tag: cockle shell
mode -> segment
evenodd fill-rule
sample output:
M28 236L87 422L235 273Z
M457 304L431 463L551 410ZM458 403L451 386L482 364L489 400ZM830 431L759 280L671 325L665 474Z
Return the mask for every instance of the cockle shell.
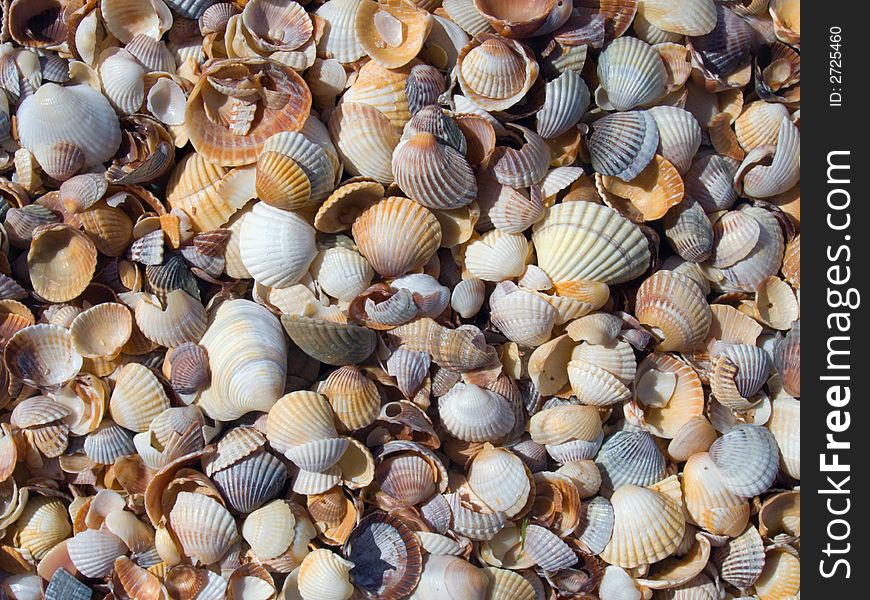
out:
M636 302L636 313L639 321L651 327L661 335L662 339L657 348L660 351L689 350L698 346L706 339L712 318L709 306L700 290L687 277L666 271L659 271L646 280L638 291Z
M495 441L507 434L514 425L514 415L504 397L475 385L459 383L439 399L438 410L444 427L450 434L459 439L472 442Z
M681 35L698 36L709 33L716 25L716 9L712 0L683 0L676 2L668 2L660 0L644 0L638 3L638 14L655 26L663 30Z
M114 155L122 138L117 117L105 97L88 85L61 87L53 83L47 83L22 102L17 114L20 140L22 145L33 153L43 170L56 179L62 180L67 179L83 168L90 167L106 161Z
M470 240L465 249L465 268L474 276L484 281L498 282L520 276L525 270L530 251L530 245L525 237L519 234L512 234L496 229L486 233L479 238Z
M616 177L630 182L648 165L655 155L659 142L658 126L652 115L646 111L633 111L624 113L618 113L606 116L593 124L593 131L587 142L592 164L596 171L604 175Z
M22 329L9 340L4 353L4 362L8 371L23 382L38 388L60 387L74 377L82 367L83 357L76 351L72 337L66 329L57 325L38 324Z
M326 549L317 549L307 555L300 566L299 577L299 590L302 598L313 600L347 600L352 596L354 589L349 576L350 571L355 565L351 562Z
M229 512L215 500L205 495L182 491L178 494L175 504L169 513L169 523L185 555L206 564L218 561L229 549L239 536L235 522Z
M332 113L328 122L330 136L338 150L344 164L349 173L372 178L385 185L392 183L391 157L399 141L399 137L387 116L375 107L356 102L342 102Z
M257 203L250 214L243 222L240 233L240 249L242 261L245 267L258 282L271 287L284 288L296 283L307 271L316 254L314 239L315 230L295 213L276 208L264 203Z
M41 297L53 302L65 302L73 299L85 290L93 275L96 267L97 253L93 242L83 233L69 225L61 224L40 226L35 232L27 256L27 264L34 291Z
M399 519L384 513L372 513L363 519L351 534L345 546L345 555L353 564L350 574L355 586L386 600L396 600L404 597L418 584L422 571L422 557L420 543L410 529Z
M464 47L458 57L457 68L458 81L463 92L471 101L485 110L504 110L516 104L527 93L538 74L538 66L530 50L519 42L488 33L481 33Z
M221 420L232 420L252 410L267 411L283 393L287 364L287 353L284 334L277 318L266 309L248 300L229 300L220 305L212 317L212 322L200 341L200 345L207 351L212 375L210 384L200 391L197 403L208 416Z
M750 497L758 494L760 489L767 489L776 477L779 466L779 453L774 436L768 428L747 424L736 426L714 442L709 451L713 462L720 468L726 488L743 497ZM751 461L746 457L753 456Z
M697 524L715 535L737 536L745 529L749 516L749 505L746 500L736 495L727 488L718 468L705 451L691 456L684 467L683 477L682 481L687 512Z
M413 59L420 51L431 27L432 16L427 12L416 7L413 3L400 0L391 0L379 4L372 1L363 1L356 11L355 22L355 32L361 46L371 59L388 68L402 67Z
M532 491L532 482L529 473L519 457L505 449L491 448L484 447L472 460L469 466L468 475L469 484L484 504L494 511L504 512L509 518L516 516L524 509Z
M538 346L549 339L551 330L556 318L556 311L548 302L533 294L518 288L507 282L502 282L497 287L490 299L491 318L495 326L509 339L525 346Z
M392 167L396 182L411 198L427 208L436 209L453 209L462 207L472 202L476 196L477 186L471 167L459 151L450 146L440 143L432 133L421 132L398 144L393 154Z
M657 52L649 45L637 38L623 37L615 40L601 53L598 64L598 76L600 85L595 94L597 103L605 109L624 111L652 103L664 95L667 76L663 62Z
M623 485L630 484L641 486L649 486L664 478L666 465L664 457L650 434L644 431L635 432L618 431L604 441L595 459L602 478L602 484L615 491Z

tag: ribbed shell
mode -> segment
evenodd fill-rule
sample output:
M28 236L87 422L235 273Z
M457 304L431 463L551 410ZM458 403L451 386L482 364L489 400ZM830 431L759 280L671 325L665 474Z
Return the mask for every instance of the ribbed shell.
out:
M432 213L424 207L408 199L399 197L389 197L368 208L355 220L352 228L353 236L362 254L379 274L386 277L395 277L422 267L433 255L441 244L441 230L440 225Z
M703 414L704 406L704 391L700 379L697 374L689 365L670 355L661 353L654 353L647 356L637 367L635 383L635 397L643 407L645 423L654 435L668 439L675 437L685 423L693 418ZM675 378L674 386L670 396L664 405L653 405L645 401L649 398L645 395L644 376L653 371L659 373L673 374Z
M736 201L738 197L733 184L733 179L737 169L736 161L732 159L715 154L706 154L696 158L688 172L685 174L684 181L686 188L686 195L697 201L708 214L716 211L729 209Z
M694 116L688 111L678 107L670 106L657 106L649 109L648 113L655 119L659 134L659 153L675 166L681 175L687 172L691 166L694 157L701 143L701 128Z
M570 546L549 530L538 525L527 525L523 549L535 562L539 566L546 571L557 571L575 565L579 559Z
M328 398L339 425L346 431L351 431L364 428L374 421L379 411L381 399L380 394L373 381L364 375L357 366L349 365L335 370L325 379L318 391Z
M338 151L345 167L350 174L370 177L385 185L393 182L391 162L393 152L399 142L399 136L386 115L373 106L356 102L342 102L332 113L328 123L330 136Z
M101 578L107 576L112 570L115 560L128 552L128 548L120 538L107 531L86 529L76 535L68 541L66 547L72 562L82 575L92 578Z
M517 288L510 283L504 282L495 288L497 293L505 287L508 291L490 298L490 314L492 322L507 338L524 346L533 347L539 346L550 338L552 328L557 316L556 310L547 302L534 294Z
M277 458L267 452L259 452L244 458L227 468L214 473L211 478L231 507L236 511L243 514L248 514L279 494L283 488L287 477L287 472L283 463Z
M638 175L654 157L659 143L658 125L652 115L646 111L631 111L633 112L610 114L592 124L593 131L587 141L592 164L595 170L603 175L617 177L625 181L629 181Z
M719 470L707 452L700 452L690 457L684 466L682 482L687 511L693 521L706 530L715 535L737 536L745 529L749 516L749 505L746 500L732 493L725 485Z
M601 447L595 461L601 473L603 485L615 490L623 485L630 484L641 486L649 486L663 479L665 475L666 461L651 435L644 431L633 432L619 431L607 438Z
M374 349L377 339L375 332L369 329L352 324L345 324L308 317L289 315L282 315L281 322L290 337L302 351L321 362L334 365L356 364L368 357Z
M502 396L472 384L464 384L460 383L439 399L438 409L442 424L447 432L458 439L471 442L495 441L507 434L514 425L514 415L507 402Z
M530 88L538 74L538 66L531 51L519 42L488 33L481 33L465 46L459 54L457 65L458 81L463 92L470 100L485 110L505 110L518 102Z
M669 271L659 271L654 274L641 285L636 298L636 316L640 322L659 331L663 340L656 348L660 351L685 351L693 349L705 341L712 319L711 311L705 297L695 284L685 277Z
M779 453L774 436L767 428L754 425L742 424L736 426L714 442L709 451L712 459L721 471L726 485L732 492L743 497L752 497L768 489L776 478L779 468Z
M712 560L716 566L722 579L735 587L745 590L757 581L765 564L765 556L763 542L756 528L751 523L739 536L730 540L724 545L715 549L712 556Z
M521 276L525 270L529 254L529 242L522 234L512 234L496 229L486 233L478 239L471 240L465 248L465 266L470 274L484 281L499 282Z
M175 504L169 512L169 523L185 555L197 559L206 564L217 562L239 538L235 521L227 510L213 498L205 495L183 491L178 494Z
M257 203L242 225L240 236L240 248L242 261L255 280L264 285L279 288L287 287L297 282L307 271L317 252L314 240L315 230L297 214L274 208L264 203Z
M624 111L651 103L664 96L667 79L667 73L659 54L648 44L637 38L626 36L615 40L600 54L597 71L603 96L596 91L596 98L600 106L610 110Z
M663 219L663 227L667 241L678 255L685 260L698 263L708 259L713 249L714 239L713 227L700 204L691 198L685 198L681 203L671 208Z
M545 139L555 138L563 134L576 124L587 110L590 102L590 92L583 78L577 73L573 71L566 71L554 80L546 84L545 100L543 106L536 116L536 126L538 134Z
M656 491L629 484L621 487L615 491L611 499L614 512L614 524L612 537L600 556L607 562L627 569L659 561L673 553L681 542L685 528L685 522L679 506L671 499Z
M126 365L121 369L109 402L109 410L113 420L118 424L128 429L138 432L147 431L149 426L154 419L170 406L169 400L160 382L151 370L145 366L137 363L131 363Z
M344 548L344 555L354 564L349 573L356 587L375 597L387 600L398 600L405 597L416 587L422 572L422 556L420 544L415 535L401 520L386 513L374 512L365 517L353 531Z
M589 405L602 407L610 406L629 399L631 395L629 388L614 375L598 365L582 360L572 360L567 365L568 377L574 395L582 402Z
M749 60L749 55L753 42L753 28L748 22L723 5L715 6L716 19L715 26L706 34L691 38L691 47L694 53L699 56L703 66L715 76L723 78L737 70Z
M337 434L333 422L332 410L325 396L311 391L296 391L281 397L270 410L266 423L266 436L273 448L283 453L295 447L314 441L336 438Z
M583 513L581 519L581 523L576 530L577 537L587 545L591 552L600 554L610 542L615 522L615 513L611 502L603 496L595 496L588 502L583 504Z
M650 258L647 242L640 229L609 207L586 202L571 202L556 205L549 209L543 220L534 226L532 238L538 258L538 264L555 283L581 280L596 281L609 284L623 283L637 277L647 268Z
M359 0L332 0L331 2L325 3L314 13L324 19L328 24L318 44L318 55L324 58L333 58L343 63L351 63L363 57L365 53L356 33L355 25L356 17L360 4Z
M427 132L420 132L397 146L392 158L392 168L396 182L411 198L426 207L434 209L453 209L468 205L475 199L477 192L477 184L470 166L461 153L450 146L438 142L435 136Z
M499 183L516 188L528 187L541 181L546 174L550 159L550 152L546 143L540 135L529 129L518 125L511 125L511 127L520 131L523 137L523 145L518 149L507 147L497 147L493 156L492 171Z
M521 459L509 450L497 448L485 448L473 458L468 468L468 483L477 496L493 511L503 512L510 518L515 516L523 510L533 489L527 469Z
M59 387L74 377L82 367L83 358L75 349L72 337L66 329L57 325L36 324L23 329L13 335L5 348L4 357L6 368L14 376L29 385L41 388Z

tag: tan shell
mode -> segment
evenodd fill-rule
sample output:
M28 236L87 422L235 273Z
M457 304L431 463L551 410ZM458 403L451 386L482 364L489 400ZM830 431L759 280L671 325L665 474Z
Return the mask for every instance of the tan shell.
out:
M104 303L93 307L79 314L73 321L70 327L70 334L78 352L85 358L114 357L129 338L132 332L132 316L128 308L122 304L116 303Z
M663 339L656 349L660 351L690 350L700 345L706 338L712 318L710 309L705 298L696 285L685 277L668 271L659 271L646 280L638 291L636 302L636 314L639 321L651 327Z
M76 351L72 337L65 328L55 325L38 324L23 329L10 338L5 350L4 359L7 370L17 378L29 385L41 388L58 388L73 378L82 367L83 360L81 355Z
M457 65L458 80L464 94L474 103L485 110L504 110L516 104L527 93L538 74L538 66L530 50L521 43L489 33L481 33L465 46L459 54Z
M96 265L97 254L95 246L86 235L67 225L58 224L44 226L36 230L27 255L27 264L34 291L42 297L52 302L65 302L73 299L83 292L93 276Z
M399 68L410 62L420 51L431 27L431 17L429 13L416 7L412 2L400 0L390 0L382 3L367 1L362 3L356 12L355 31L360 44L370 58L387 68Z

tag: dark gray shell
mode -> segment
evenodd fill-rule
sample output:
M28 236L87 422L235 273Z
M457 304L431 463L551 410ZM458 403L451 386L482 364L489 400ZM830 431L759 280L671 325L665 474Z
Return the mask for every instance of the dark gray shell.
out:
M658 128L653 117L647 111L632 111L608 115L592 124L593 132L587 141L592 164L595 170L603 175L616 177L625 181L631 181L646 167L656 154L659 140Z

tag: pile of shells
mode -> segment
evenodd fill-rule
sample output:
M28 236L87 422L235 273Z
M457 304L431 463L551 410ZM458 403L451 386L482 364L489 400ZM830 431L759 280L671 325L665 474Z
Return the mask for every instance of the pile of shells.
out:
M800 6L790 0L0 0L0 597L17 599L370 600L793 600L800 597Z

